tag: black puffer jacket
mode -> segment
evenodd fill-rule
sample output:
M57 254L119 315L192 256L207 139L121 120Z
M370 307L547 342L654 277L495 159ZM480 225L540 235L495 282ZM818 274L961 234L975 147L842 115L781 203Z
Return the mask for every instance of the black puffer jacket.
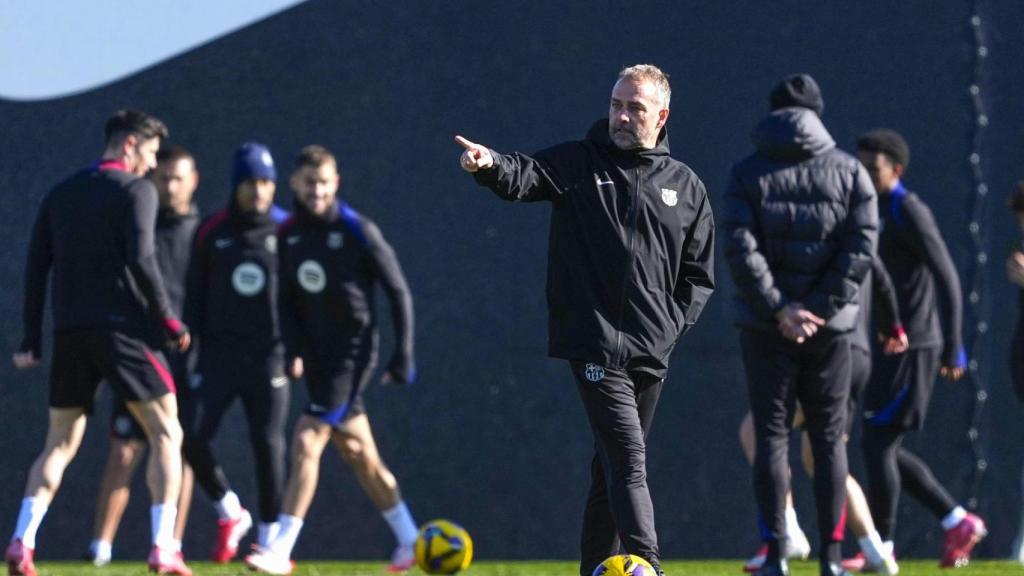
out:
M816 114L804 108L785 108L772 112L759 123L751 137L757 151L734 166L726 197L726 255L737 289L737 326L748 329L777 331L774 314L790 302L798 302L827 321L827 329L847 333L856 326L858 288L869 268L876 248L878 222L876 193L865 168L853 157L835 148L835 143Z

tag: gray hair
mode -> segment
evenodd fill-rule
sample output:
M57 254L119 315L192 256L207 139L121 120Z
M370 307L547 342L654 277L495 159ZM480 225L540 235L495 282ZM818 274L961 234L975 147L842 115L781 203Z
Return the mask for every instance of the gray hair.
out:
M668 109L671 96L671 90L668 79L668 75L655 65L647 64L637 64L623 69L619 72L617 80L628 79L636 83L649 82L653 84L663 107Z

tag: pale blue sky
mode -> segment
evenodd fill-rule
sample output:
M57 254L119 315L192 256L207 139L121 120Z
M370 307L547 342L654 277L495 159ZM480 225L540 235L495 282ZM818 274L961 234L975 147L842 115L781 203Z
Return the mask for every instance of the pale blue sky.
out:
M39 100L66 96L93 89L125 77L287 8L298 4L305 0L152 0L145 2L121 0L0 0L0 98L19 100Z

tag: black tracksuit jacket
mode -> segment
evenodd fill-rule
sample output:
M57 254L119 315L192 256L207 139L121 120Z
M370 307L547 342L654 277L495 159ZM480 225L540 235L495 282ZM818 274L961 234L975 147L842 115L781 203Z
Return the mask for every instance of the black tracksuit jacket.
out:
M371 363L375 361L377 349L377 325L374 302L374 286L379 283L390 301L397 348L386 368L398 382L412 382L415 378L413 347L414 316L411 294L395 253L372 221L339 201L325 219L314 215L297 201L294 216L281 226L278 240L280 269L280 313L282 334L288 358L302 357L309 368L324 374L331 374L352 363Z
M186 291L186 280L193 242L201 219L194 204L186 214L179 214L169 208L163 208L158 212L155 231L155 242L158 266L164 283L170 307L176 315L183 316Z
M670 157L667 135L663 129L655 148L648 150L621 150L609 139L607 119L593 125L585 140L564 143L529 156L518 153L503 155L493 151L494 167L474 173L476 181L507 201L550 201L552 206L547 275L547 299L549 311L549 356L598 363L613 369L637 369L663 376L676 340L696 322L714 288L713 252L714 222L704 184L688 166Z
M933 347L942 349L942 363L946 366L962 366L967 362L962 346L961 331L963 322L961 288L958 273L930 209L915 193L908 191L900 184L895 191L879 196L879 213L882 223L878 253L891 275L899 302L902 320L912 349ZM941 302L947 320L945 332L942 331L939 315Z
M158 268L154 245L154 229L158 206L157 191L151 182L126 172L119 163L105 162L77 173L53 188L43 199L33 229L25 275L24 340L20 348L40 357L42 323L49 273L53 269L52 302L55 331L84 328L110 329L147 339L175 338L186 330L171 309Z
M279 224L287 218L287 212L274 206L268 214L242 213L232 200L229 206L203 221L196 236L188 272L185 316L199 341L199 371L204 372L214 369L222 370L226 367L209 365L212 360L221 363L227 358L240 362L274 359L283 368L283 353L277 313L278 276L277 271L277 232Z

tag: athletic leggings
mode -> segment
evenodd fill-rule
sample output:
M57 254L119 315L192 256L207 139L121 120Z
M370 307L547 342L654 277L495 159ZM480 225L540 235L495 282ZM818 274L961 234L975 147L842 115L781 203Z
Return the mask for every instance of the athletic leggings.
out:
M866 423L863 432L863 448L868 479L867 496L871 513L882 540L892 540L894 535L900 490L904 488L940 519L953 510L958 504L935 478L927 464L901 446L905 432L897 428Z
M285 481L286 464L285 460L286 444L284 429L287 419L290 395L290 388L282 368L284 362L268 362L264 364L249 365L233 364L233 372L223 371L211 375L203 374L198 388L193 391L194 406L192 412L192 419L185 434L184 453L194 472L196 480L211 499L218 502L230 488L228 481L212 450L211 443L218 429L222 418L236 398L240 398L248 424L250 440L254 454L259 496L259 519L266 523L275 522L280 511Z

